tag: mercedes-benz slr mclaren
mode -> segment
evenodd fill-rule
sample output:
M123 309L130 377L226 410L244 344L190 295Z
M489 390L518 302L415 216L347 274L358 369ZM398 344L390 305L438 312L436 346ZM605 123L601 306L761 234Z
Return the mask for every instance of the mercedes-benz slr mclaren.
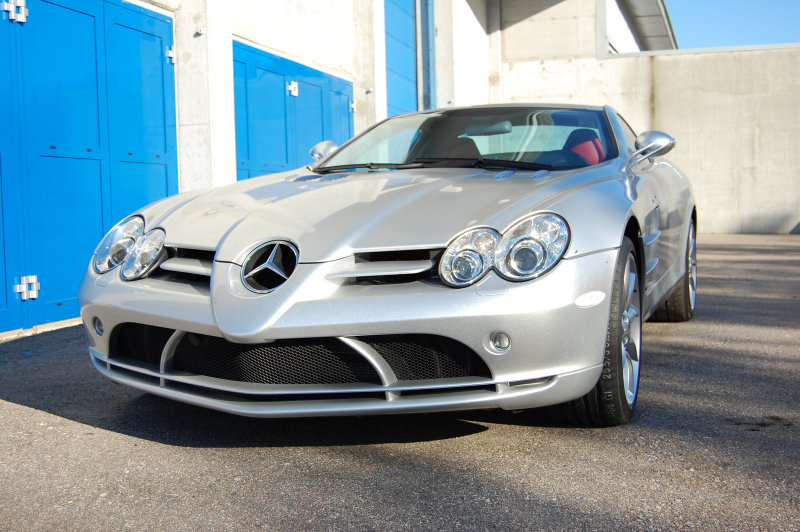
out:
M628 423L636 407L641 364L648 360L642 345L642 322L650 317L673 321L691 320L696 303L695 204L687 176L663 157L676 143L669 135L654 130L637 135L611 107L518 104L445 109L395 116L376 125L340 147L325 141L311 149L310 166L165 198L120 221L102 240L89 264L79 292L82 319L89 333L91 363L110 380L179 401L241 415L265 417L387 414L499 408L513 411L548 406L571 422L600 427Z

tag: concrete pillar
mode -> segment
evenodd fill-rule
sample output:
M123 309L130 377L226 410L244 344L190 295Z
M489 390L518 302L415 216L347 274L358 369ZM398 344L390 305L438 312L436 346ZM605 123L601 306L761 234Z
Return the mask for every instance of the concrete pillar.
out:
M384 0L354 0L353 8L356 38L355 47L355 67L354 96L356 105L355 120L355 134L359 133L387 116L386 56L385 37Z
M488 103L504 103L503 98L502 75L502 30L501 7L501 0L487 0L486 6L487 14L487 32L489 36L489 66L488 64L489 98Z
M436 58L438 107L453 107L455 103L454 55L453 14L453 0L436 0L435 6L436 28Z
M179 9L175 10L175 39L178 58L176 75L177 81L179 161L180 173L180 191L186 191L236 182L234 97L233 92L233 60L230 6L227 0L183 0Z

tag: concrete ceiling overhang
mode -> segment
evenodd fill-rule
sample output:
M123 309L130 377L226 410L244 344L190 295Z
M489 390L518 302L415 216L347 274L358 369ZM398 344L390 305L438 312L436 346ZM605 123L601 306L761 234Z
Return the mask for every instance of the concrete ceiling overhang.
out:
M664 0L617 0L618 4L631 25L636 39L642 50L663 50L678 49L678 45L667 9Z

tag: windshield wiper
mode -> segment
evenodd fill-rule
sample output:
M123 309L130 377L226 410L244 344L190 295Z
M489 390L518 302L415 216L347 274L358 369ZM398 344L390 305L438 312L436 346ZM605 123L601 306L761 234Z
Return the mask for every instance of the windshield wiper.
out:
M323 174L331 172L341 171L345 171L362 168L373 169L408 169L421 168L425 165L416 162L409 164L377 163L340 165L322 167L314 170L317 173Z
M428 165L432 165L448 167L462 167L467 168L472 167L489 168L493 167L506 168L543 170L553 170L554 166L540 163L494 159L472 158L415 158L414 162Z

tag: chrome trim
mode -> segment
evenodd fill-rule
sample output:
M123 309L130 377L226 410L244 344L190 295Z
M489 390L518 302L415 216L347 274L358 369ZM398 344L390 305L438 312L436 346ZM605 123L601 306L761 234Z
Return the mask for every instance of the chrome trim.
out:
M160 363L160 373L163 374L172 369L172 362L176 348L182 339L186 332L177 330L173 334L164 346Z
M178 371L170 367L175 348L186 333L178 330L170 339L165 347L159 373L151 369L145 363L130 359L123 360L106 357L90 347L89 351L92 357L106 364L161 379L163 387L170 381L178 383L205 387L229 392L258 395L278 395L328 393L377 392L398 393L404 391L412 391L429 390L433 392L457 388L493 385L502 383L493 379L481 377L467 377L400 381L396 379L392 370L382 358L376 364L386 364L386 370L377 370L382 380L386 379L386 384L353 383L335 384L264 384L233 381ZM374 362L365 356L370 363Z
M343 337L339 337L338 339L356 351L371 364L379 375L384 386L391 385L399 381L388 362L373 348L369 344L353 338Z
M212 272L213 261L200 259L182 258L171 258L161 263L160 268L164 270L192 274L201 275L210 277Z
M297 247L288 241L282 240L272 240L261 244L256 247L249 252L243 262L240 276L243 284L249 291L259 294L265 294L273 292L282 286L288 279L291 274L287 275L279 266L274 263L274 257L279 247L282 246L289 248L295 255L295 270L299 262L299 251ZM285 281L271 289L264 290L260 290L251 286L247 279L256 273L267 268L283 278ZM248 263L256 252L270 245L275 245L267 261L257 268L247 271Z
M576 371L552 377L542 384L514 387L498 386L498 391L476 390L440 394L401 396L394 400L386 400L374 398L360 398L281 401L254 401L201 390L188 390L167 386L160 386L131 374L122 374L106 367L100 360L92 356L91 360L96 369L109 379L147 392L198 406L230 413L254 417L295 417L427 412L497 408L513 410L551 405L574 399L576 395L585 393L595 385L601 373L602 365L593 366Z
M344 269L334 271L324 276L327 278L350 278L380 276L416 274L431 270L434 266L434 260L420 260L418 261L388 261L357 263Z

